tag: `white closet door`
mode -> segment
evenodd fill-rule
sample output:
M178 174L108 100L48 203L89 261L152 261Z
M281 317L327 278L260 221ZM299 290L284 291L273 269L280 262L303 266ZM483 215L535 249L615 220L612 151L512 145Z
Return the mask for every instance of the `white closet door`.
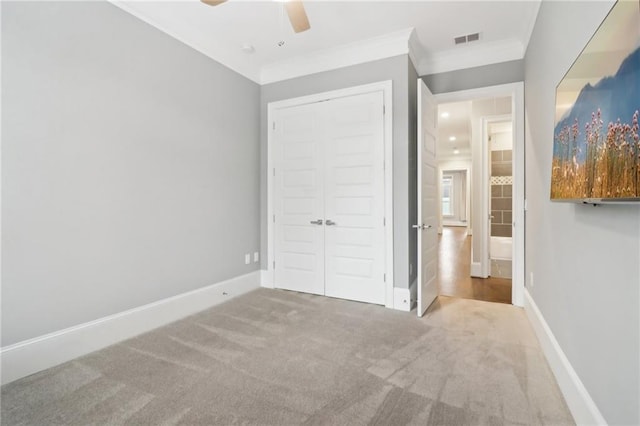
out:
M272 155L276 166L274 192L275 230L275 286L279 288L317 294L324 294L324 225L316 221L324 222L323 153L323 120L321 114L320 104L310 104L276 111L275 120L276 125Z
M383 92L376 92L367 94L335 99L321 104L327 109L325 149L325 294L329 296L380 304L385 304L385 286L384 277L385 269L384 210L384 143Z

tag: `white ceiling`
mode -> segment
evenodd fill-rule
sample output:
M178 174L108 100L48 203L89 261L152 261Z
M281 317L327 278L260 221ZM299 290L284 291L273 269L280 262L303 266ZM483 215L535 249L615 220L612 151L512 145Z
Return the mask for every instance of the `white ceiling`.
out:
M471 113L473 100L438 104L438 129L437 152L439 161L466 161L471 160ZM513 131L511 121L489 123L488 134L504 133ZM502 98L494 98L494 102L511 102L509 97ZM450 140L451 136L455 137L455 141ZM447 113L447 117L443 117L443 113ZM457 148L458 154L454 153Z
M293 33L282 4L275 1L230 0L216 7L208 6L196 0L177 1L112 1L116 5L234 70L259 83L266 83L333 67L337 67L409 52L420 75L523 58L539 7L539 0L529 1L331 1L305 0L304 4L311 26L311 30L297 34ZM453 37L480 32L480 41L460 46L454 46ZM249 55L241 50L244 43L255 47L255 52ZM285 41L284 46L278 47L279 41ZM335 52L340 59L331 57Z
M470 141L471 137L471 101L462 101L464 102L447 103L438 105L438 132L437 151L439 160L450 159L455 158L460 160L471 159L471 153ZM448 139L453 136L457 139L453 142ZM455 149L459 150L459 154L454 154ZM448 117L443 117L442 113L447 113Z

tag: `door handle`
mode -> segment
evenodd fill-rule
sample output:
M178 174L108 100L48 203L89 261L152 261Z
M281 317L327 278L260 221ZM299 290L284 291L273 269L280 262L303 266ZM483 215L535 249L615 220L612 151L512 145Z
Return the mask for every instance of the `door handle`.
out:
M318 225L322 225L323 224L323 220L321 219L317 219L319 220L311 221L310 220L310 224Z
M328 226L333 226L337 224L334 221L330 220L326 220L325 224Z
M432 225L421 224L419 225L412 225L412 228L417 229L424 230L433 228L432 227Z

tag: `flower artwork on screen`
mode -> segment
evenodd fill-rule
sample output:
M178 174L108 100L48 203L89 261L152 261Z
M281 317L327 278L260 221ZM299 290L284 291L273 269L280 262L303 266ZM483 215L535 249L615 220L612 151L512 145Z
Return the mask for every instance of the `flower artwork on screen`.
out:
M551 180L551 200L596 202L617 201L640 201L640 144L639 129L640 93L640 2L618 0L594 35L557 87L556 92L556 113Z

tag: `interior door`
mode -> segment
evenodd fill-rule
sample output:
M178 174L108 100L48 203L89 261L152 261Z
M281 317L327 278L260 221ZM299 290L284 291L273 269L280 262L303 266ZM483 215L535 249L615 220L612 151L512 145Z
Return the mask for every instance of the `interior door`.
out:
M418 173L417 179L418 197L418 219L420 223L414 225L418 234L418 280L417 299L418 304L417 313L421 317L438 295L437 280L437 267L438 263L437 236L438 207L437 184L436 142L437 132L437 104L435 98L422 80L418 78L418 145L417 149Z
M384 158L383 92L365 94L335 99L321 104L326 108L327 124L325 150L325 295L377 304L385 304Z
M275 222L275 287L284 289L317 294L324 294L324 218L323 145L324 131L321 104L309 104L276 111L273 148L272 153L276 167L274 171L274 218L269 218Z

